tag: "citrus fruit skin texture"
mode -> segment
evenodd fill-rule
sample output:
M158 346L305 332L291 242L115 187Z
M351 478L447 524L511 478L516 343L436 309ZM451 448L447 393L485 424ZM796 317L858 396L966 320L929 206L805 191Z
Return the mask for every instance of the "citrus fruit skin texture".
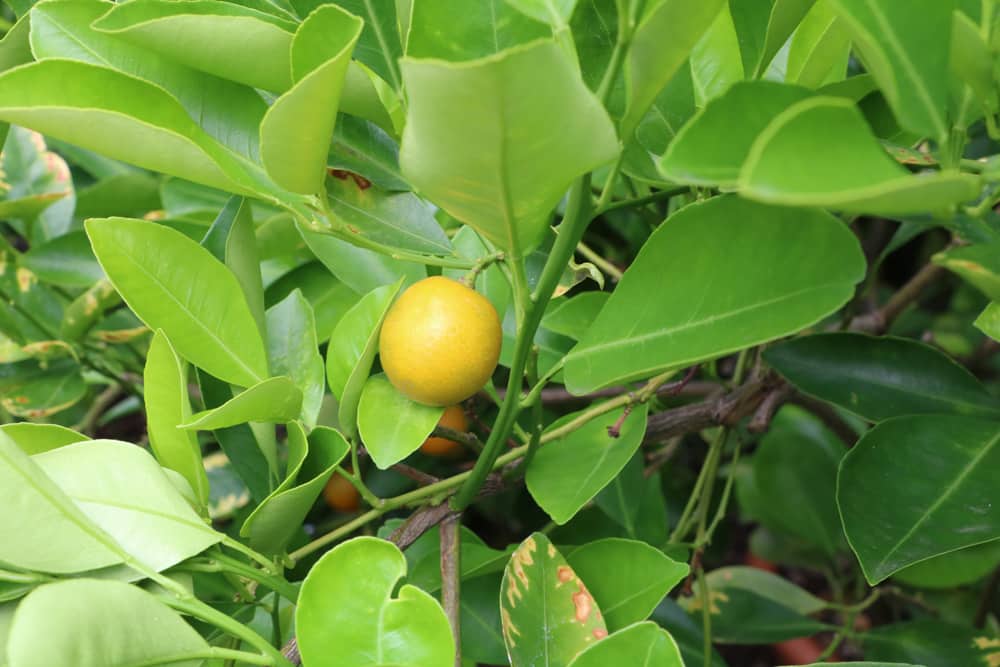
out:
M492 304L480 294L456 281L442 277L429 277L410 286L389 309L381 329L379 345L381 364L389 380L402 394L419 403L442 407L459 403L480 390L493 373L499 357L502 335L500 320Z
M334 474L329 480L323 490L324 499L328 506L333 509L340 512L353 512L358 510L360 503L359 491L346 479L338 474Z
M462 448L461 444L446 438L433 436L426 439L420 448L423 453L432 456L450 456L460 452ZM468 421L461 406L454 405L447 408L439 421L438 425L458 431L464 432L468 431Z

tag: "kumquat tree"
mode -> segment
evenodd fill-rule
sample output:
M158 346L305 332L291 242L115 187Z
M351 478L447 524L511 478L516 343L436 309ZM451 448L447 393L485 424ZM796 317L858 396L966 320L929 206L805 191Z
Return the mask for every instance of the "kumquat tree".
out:
M0 0L0 667L822 667L1000 667L1000 2L989 0Z

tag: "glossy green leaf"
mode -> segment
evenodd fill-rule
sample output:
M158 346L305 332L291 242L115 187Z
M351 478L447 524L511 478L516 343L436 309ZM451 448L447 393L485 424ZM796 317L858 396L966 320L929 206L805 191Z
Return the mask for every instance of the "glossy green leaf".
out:
M682 0L661 0L649 4L635 31L625 62L625 73L627 96L626 112L621 124L621 135L628 139L657 95L684 63L695 46L717 17L723 5L722 0L706 0L693 5Z
M87 288L103 277L104 273L93 254L86 236L83 232L71 232L29 249L21 258L21 264L33 272L41 281L71 288Z
M934 255L933 260L936 264L940 265L959 275L965 280L976 287L992 300L1000 300L1000 262L997 255L1000 250L1000 242L962 246L947 249Z
M756 78L764 73L776 55L812 7L816 0L774 0L771 4L770 12L760 55L753 73Z
M931 618L923 618L915 621L888 624L865 633L863 643L866 659L912 663L929 667L950 667L954 665L988 665L991 660L995 662L998 651L995 638L984 631Z
M951 589L972 583L985 577L1000 564L1000 541L993 541L941 555L909 566L893 574L894 581L920 588L943 589Z
M946 138L950 126L946 117L949 98L949 39L953 2L936 0L915 0L906 3L880 2L873 0L830 0L831 4L845 21L856 49L860 52L868 71L875 77L901 125L914 133L940 140Z
M268 355L272 372L277 375L284 375L290 378L303 395L301 415L304 424L311 428L315 426L325 390L325 377L323 360L319 353L313 308L297 288L283 300L267 310Z
M65 357L53 361L43 362L30 359L0 366L0 405L10 414L20 417L38 419L60 412L74 405L86 395L87 386L81 374L81 368L75 360Z
M47 451L70 444L90 440L87 436L65 427L56 424L23 422L8 423L0 426L0 431L4 434L25 453L31 455Z
M99 261L116 288L135 313L152 329L163 329L180 355L219 378L241 386L252 386L267 376L267 362L263 344L241 288L232 273L206 250L177 231L146 221L110 218L88 220L87 231Z
M890 337L874 337L852 333L826 333L797 338L770 346L764 353L765 360L800 389L816 397L836 404L872 421L910 414L961 414L973 416L997 415L1000 404L972 374L935 348L913 340Z
M791 41L788 56L785 81L798 84L809 88L818 88L829 80L837 81L844 78L851 46L850 36L843 21L832 9L827 0L822 0L815 4L800 24Z
M411 400L401 394L382 374L368 378L360 395L357 418L359 433L371 458L379 468L386 469L404 459L419 448L440 420L444 409L424 405Z
M548 667L558 665L569 665L578 654L608 635L600 609L586 586L544 534L534 533L523 541L513 553L504 573L500 601L503 633L512 667Z
M677 644L668 632L651 622L641 622L620 630L603 640L593 645L577 656L571 663L571 667L605 667L609 665L626 665L637 667L685 667Z
M577 339L581 337L605 304L610 295L605 292L594 291L584 292L568 298L552 301L543 319L542 326L556 333Z
M160 179L136 169L108 176L91 185L81 188L77 192L77 202L75 214L83 219L109 215L131 217L140 217L151 211L161 209L162 205L159 195Z
M716 569L706 574L706 578L711 587L715 589L744 590L781 604L802 614L812 614L820 611L827 606L826 602L780 576L757 568L746 566L731 566Z
M752 471L760 505L757 509L764 514L759 519L765 525L779 531L789 533L820 549L831 558L846 548L836 504L836 482L838 465L846 450L842 442L825 428L817 418L793 406L786 406L779 412L766 436L762 439L752 459ZM795 512L789 512L788 507L796 507Z
M94 28L93 23L116 6L112 3L96 0L51 0L39 4L32 13L32 46L37 59L66 58L116 69L123 73L154 83L175 98L209 135L232 150L249 159L257 160L259 151L259 125L268 107L260 95L251 88L180 65L140 45L135 45ZM139 215L157 206L151 206L142 211L99 209L94 213L102 217L112 215ZM136 174L120 174L134 183Z
M950 71L964 82L981 103L992 109L996 109L998 101L993 81L992 64L993 60L990 49L977 23L960 11L953 12L950 59Z
M402 286L400 280L394 284L380 287L368 293L342 317L334 331L328 347L326 363L327 380L332 393L339 401L339 412L341 425L350 432L354 432L360 398L377 352L380 326L389 308Z
M135 586L119 582L79 579L44 585L31 594L18 606L10 632L7 649L8 667L52 667L56 665L73 665L77 667L131 667L135 665L169 665L173 667L198 667L209 654L209 644L176 613L151 594ZM58 633L51 633L51 627L61 628Z
M461 609L460 628L462 639L462 654L464 658L487 664L502 664L508 660L502 634L499 605L496 603L500 595L502 574L498 573L491 575L480 576L461 583Z
M504 0L484 0L473 5L455 0L421 0L414 3L406 39L406 55L410 57L439 59L452 62L467 61L497 54L531 41L550 36L550 29L547 24L533 19L516 8L515 4ZM406 83L405 64L403 78Z
M474 289L485 296L493 305L498 313L507 313L511 298L511 288L498 264L493 264L480 273L476 278ZM464 226L451 238L455 253L459 256L473 261L477 261L490 253L490 248L484 243L482 239L471 227ZM443 269L442 275L460 281L468 272L460 269Z
M395 2L373 2L369 0L338 0L337 4L364 20L364 29L354 51L353 57L368 67L397 91L401 91L402 85L398 62L402 54L402 48Z
M268 173L277 184L291 191L306 194L316 194L321 191L325 174L326 159L336 120L341 91L354 44L360 35L363 23L359 18L334 5L325 5L312 12L299 27L291 44L291 68L294 85L270 106L261 124L261 159Z
M846 535L869 582L878 583L905 566L948 552L1000 538L1000 508L991 501L994 485L992 471L1000 462L1000 427L997 422L961 416L928 415L896 418L879 424L862 438L842 461L838 479L837 497ZM891 496L892 503L874 501ZM891 469L896 473L887 477L884 471Z
M864 276L864 261L854 235L840 222L824 212L766 207L734 197L719 197L683 208L653 233L586 334L566 358L565 379L571 392L582 394L602 387L650 376L669 368L680 368L791 333L811 324L840 307L853 295L854 284ZM727 247L725 256L703 253L705 247ZM682 264L668 259L680 256L690 259ZM665 286L651 294L649 284ZM761 272L760 266L776 267L775 271ZM789 243L799 250L789 256ZM623 331L622 322L631 323Z
M309 248L329 271L352 290L359 294L365 294L379 287L391 284L402 278L407 283L415 282L428 276L425 267L418 263L399 260L369 249L359 247L332 235L308 230L300 225L299 230Z
M690 66L692 78L694 97L697 106L702 107L710 100L722 94L736 82L743 80L744 74L739 41L729 4L725 3L712 23L692 49L690 55Z
M294 290L299 289L310 303L314 313L318 341L324 343L328 340L337 323L350 307L354 305L360 297L354 290L338 280L318 262L310 262L286 274L270 285L266 293L268 303L273 304L284 298Z
M791 206L819 206L854 212L891 215L935 211L975 198L979 192L979 177L970 174L937 172L913 175L888 156L854 104L843 98L814 97L795 104L779 114L756 139L739 176L740 194L760 201ZM821 137L837 136L837 141L832 143ZM813 159L822 153L823 160Z
M249 422L272 423L286 422L297 418L302 408L303 395L301 390L292 379L286 376L278 376L261 381L235 396L221 406L194 414L180 428L198 430L214 430Z
M736 84L720 97L713 100L683 127L658 163L658 169L669 179L685 183L735 187L743 164L755 140L777 114L810 95L804 88L767 81L750 81Z
M394 191L406 191L410 189L400 172L398 157L398 145L385 131L373 123L353 116L342 114L337 121L334 132L334 137L327 160L329 167L356 173L382 188Z
M30 18L22 15L14 22L13 26L8 29L0 40L0 72L32 61L33 57L30 45ZM0 132L0 145L2 145L3 132Z
M173 470L184 476L199 500L201 506L205 506L209 497L209 486L196 434L177 428L191 419L191 409L188 393L187 370L176 354L162 330L158 330L154 335L148 350L143 378L147 426L150 445L158 461L165 467Z
M62 447L31 457L36 464L87 517L135 559L156 570L163 570L203 551L223 538L199 517L148 452L132 444L109 440L93 440Z
M121 304L122 300L112 283L106 278L101 278L68 305L63 312L63 317L59 332L60 337L63 341L70 342L77 341L92 331L95 326L104 316L106 311Z
M81 62L51 59L12 69L0 75L0 118L136 165L235 192L250 192L259 179L251 175L251 167L220 146L190 118L180 103L159 87L113 70Z
M428 254L447 255L452 251L450 242L434 217L434 208L410 192L386 192L374 185L359 183L347 173L327 180L327 192L331 211L335 219L353 233L387 247L395 247Z
M251 547L269 553L281 553L300 530L303 522L338 465L350 450L350 446L338 431L319 425L306 437L305 433L296 422L289 424L289 470L281 485L260 504L246 520L241 529L241 535L248 538Z
M361 667L373 664L419 665L423 667L452 667L454 663L454 642L448 622L441 607L430 595L411 585L404 584L393 598L393 592L398 582L406 573L406 561L399 549L390 542L370 537L358 537L338 545L328 552L313 566L302 585L295 621L298 643L304 662L312 667Z
M995 340L1000 341L1000 304L991 301L977 318L973 324L984 333Z
M567 562L580 578L588 583L588 587L603 615L608 630L613 633L647 618L668 593L687 576L690 568L686 563L674 561L659 550L642 542L615 538L589 542L566 555Z
M526 484L533 498L557 524L564 524L618 475L640 445L646 429L647 406L642 404L631 411L620 425L620 435L616 438L608 434L608 428L617 424L624 410L616 410L589 421L581 427L550 442L540 449L529 465L526 474ZM568 423L577 414L570 414L556 421L547 430L552 431Z
M183 2L164 0L141 0L128 5L117 5L95 24L96 28L193 68L254 87L272 91L284 91L293 84L291 47L295 23L234 3L205 0L187 0ZM248 68L246 58L248 53L255 53L254 66Z
M668 631L678 644L682 656L686 667L699 667L705 664L704 653L704 645L701 619L695 619L688 615L674 600L667 598L656 608L651 619ZM726 667L726 662L712 649L710 657L710 667Z
M421 193L456 218L472 226L500 248L525 252L538 244L549 226L549 215L574 178L614 158L619 150L612 123L596 97L587 89L573 63L554 41L540 41L493 57L457 65L438 61L405 59L402 64L409 106L399 159L404 175ZM531 136L537 139L528 143L517 138Z
M115 565L121 562L120 555L109 549L101 542L100 531L46 473L5 434L0 434L0 497L6 510L0 514L0 524L5 534L19 536L17 540L0 541L0 560L15 567L42 572L66 573L79 572Z

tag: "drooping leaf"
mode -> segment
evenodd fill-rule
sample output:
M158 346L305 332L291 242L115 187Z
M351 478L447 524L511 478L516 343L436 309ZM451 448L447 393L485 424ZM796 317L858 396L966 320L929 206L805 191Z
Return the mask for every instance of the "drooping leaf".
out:
M291 378L284 376L276 376L262 381L241 392L221 406L194 414L180 427L185 429L200 430L214 430L251 422L270 423L286 422L297 418L301 410L303 397L302 391Z
M35 590L19 605L10 630L6 654L10 667L39 667L43 665L73 665L77 667L129 667L135 665L169 665L173 667L198 667L209 653L209 644L176 613L153 595L135 586L120 582L77 579L45 585ZM60 627L59 633L48 632L53 627Z
M131 309L152 329L163 329L180 355L219 378L241 386L252 386L268 376L264 346L242 291L233 274L206 250L177 231L150 222L116 218L88 220L87 231L96 254L106 273Z
M554 41L540 41L490 58L459 64L406 58L402 64L409 105L399 159L404 175L420 192L456 218L472 226L500 248L525 253L539 243L549 224L549 215L575 177L614 158L618 150L613 125L596 97L587 89L573 63ZM530 136L539 140L527 142L518 138Z
M756 139L739 175L739 190L742 195L760 201L790 206L819 206L853 212L894 215L933 212L976 197L980 188L980 179L975 175L953 172L938 172L913 175L888 156L854 104L843 98L814 97L797 103L780 113ZM820 139L819 134L838 137L836 143ZM822 160L813 159L820 154L824 155Z
M430 434L440 419L444 409L424 405L411 400L401 394L382 374L368 378L360 395L357 420L359 433L373 461L380 469L386 469L402 460L418 449ZM392 415L392 419L387 419L387 415Z
M913 340L890 337L875 337L851 333L824 333L793 339L769 347L764 353L765 360L800 389L821 399L829 401L873 421L911 414L960 414L974 416L993 416L1000 412L1000 400L991 395L973 375L936 349Z
M666 369L682 367L785 335L811 324L840 307L853 293L853 285L864 275L864 262L856 240L843 224L824 212L767 207L734 197L719 197L683 208L653 233L590 328L566 359L565 377L568 389L580 394L613 384L648 377ZM724 255L703 252L706 247L727 248ZM678 255L689 259L682 264L668 260ZM649 284L664 285L650 294ZM793 255L788 254L789 243L799 250ZM761 266L775 267L772 271L760 271Z
M535 533L523 541L513 553L504 573L500 601L503 634L512 667L542 667L548 665L569 665L578 654L608 635L600 609L586 586L544 534Z
M641 622L615 632L610 636L586 649L570 663L572 667L603 667L609 665L628 665L632 667L685 667L677 644L669 633L652 622Z
M397 547L389 542L370 537L358 537L343 543L329 551L313 566L302 585L295 621L299 646L304 662L315 667L361 667L373 664L410 664L425 667L451 667L454 663L454 642L446 616L438 603L428 594L409 584L404 584L393 598L393 592L399 579L406 575L406 560Z
M846 535L869 582L875 584L908 565L951 551L1000 538L1000 507L991 501L994 485L991 471L1000 463L1000 426L994 421L962 416L920 415L892 419L879 424L864 436L842 461L838 479L837 497ZM891 504L874 499L892 497ZM884 471L890 469L896 472L887 478Z
M180 430L179 426L190 420L191 412L187 381L187 370L176 354L162 330L158 330L154 335L148 351L143 378L148 435L151 447L158 461L165 467L173 470L185 477L203 507L207 503L209 496L209 485L195 432Z
M560 525L567 522L620 472L638 448L645 433L647 407L643 404L634 409L618 424L623 417L623 410L612 411L553 441L540 448L528 467L526 474L527 487L535 501ZM576 414L570 414L558 420L549 427L550 431L568 423ZM609 434L608 428L616 425L620 428L618 438Z

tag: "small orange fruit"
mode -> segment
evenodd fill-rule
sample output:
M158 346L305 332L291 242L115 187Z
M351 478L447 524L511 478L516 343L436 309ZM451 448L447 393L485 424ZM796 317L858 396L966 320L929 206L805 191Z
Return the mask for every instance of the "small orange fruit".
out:
M346 513L357 511L360 503L360 495L356 488L346 479L341 475L335 473L329 480L323 490L323 496L326 503L329 507L337 511Z
M423 453L432 456L449 456L461 450L462 444L446 438L433 436L426 439L420 448ZM438 425L458 431L464 432L468 430L468 421L461 406L453 405L445 410Z
M447 406L459 403L479 391L492 375L498 361L502 337L500 320L494 307L485 297L456 281L438 276L422 280L409 287L390 308L381 328L379 349L382 367L391 383L403 394L417 402L434 406Z

